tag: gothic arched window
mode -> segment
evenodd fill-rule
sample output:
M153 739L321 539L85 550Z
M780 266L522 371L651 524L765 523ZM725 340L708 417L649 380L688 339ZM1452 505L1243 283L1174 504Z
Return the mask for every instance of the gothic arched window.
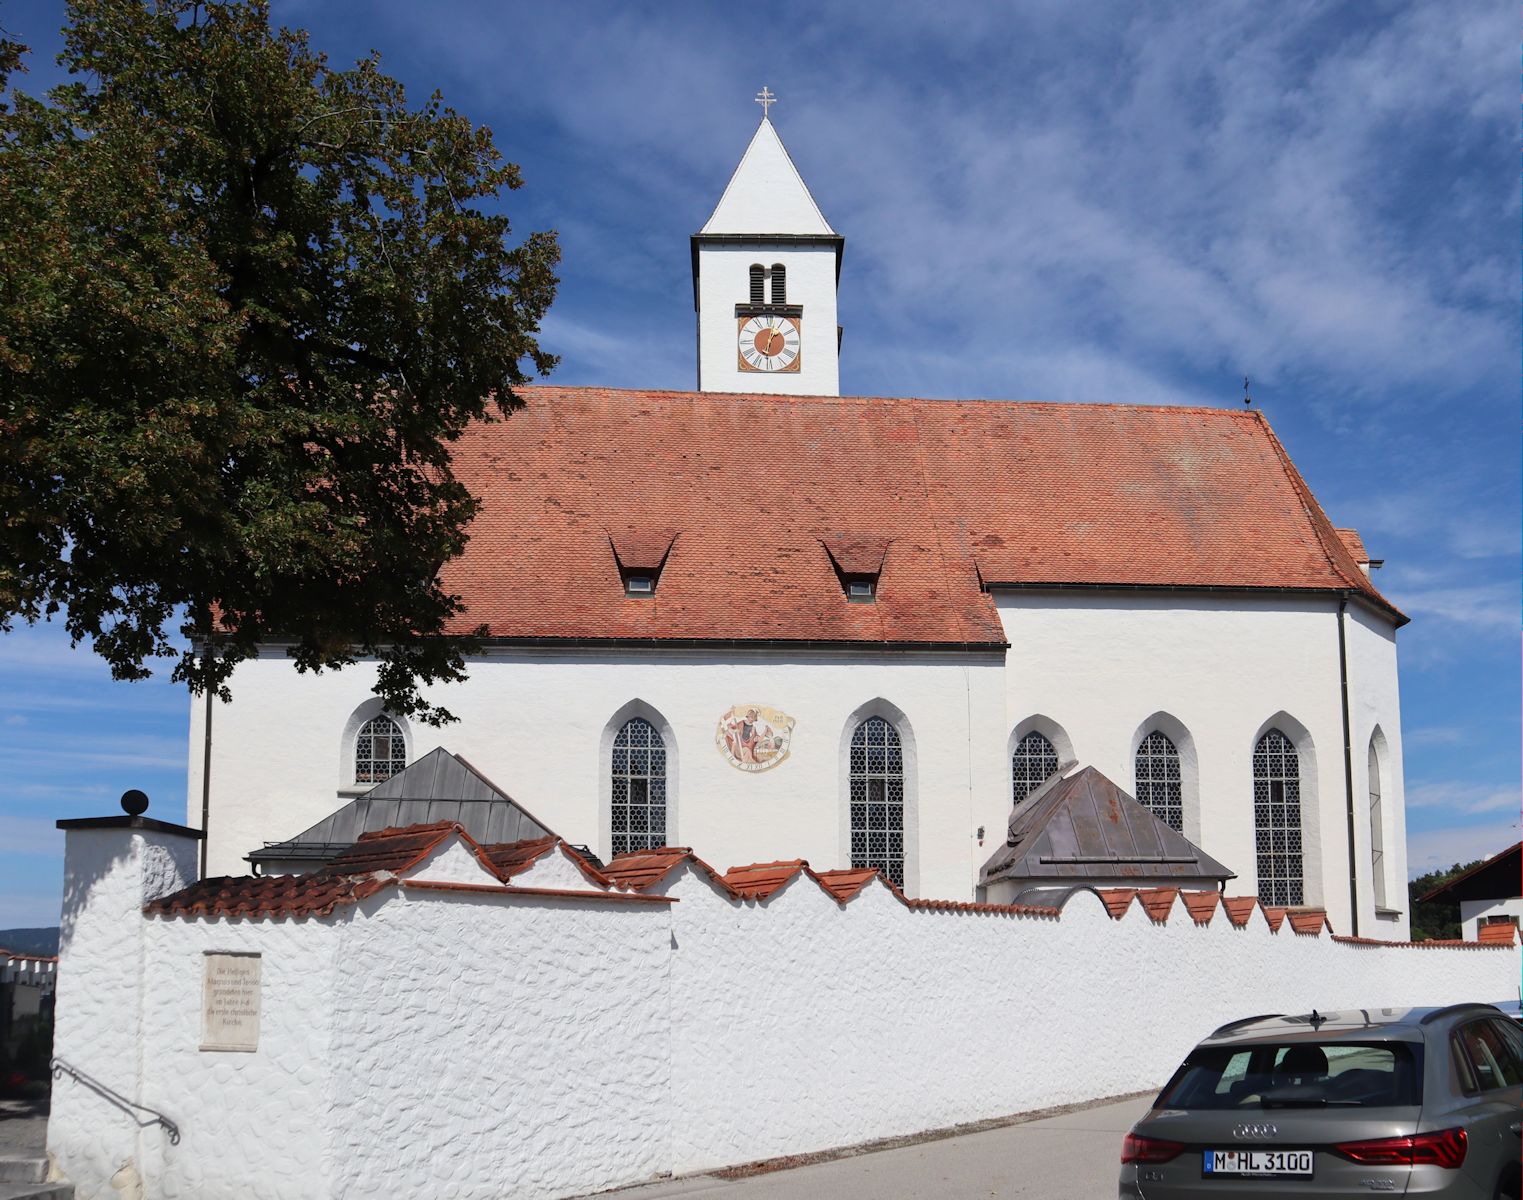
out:
M786 270L784 265L776 262L771 269L771 304L780 305L786 303Z
M1296 905L1303 903L1303 873L1299 754L1290 739L1278 729L1270 729L1256 745L1253 756L1255 834L1259 899L1263 904Z
M1135 760L1136 798L1156 816L1176 831L1183 832L1182 785L1179 750L1163 731L1153 730L1140 742Z
M379 783L400 772L406 766L406 741L400 726L387 715L377 715L365 722L356 737L355 750L355 781L359 783Z
M851 865L855 868L875 868L898 887L904 886L904 767L901 740L895 727L882 717L870 716L857 725L850 742L850 817Z
M1025 800L1030 793L1057 770L1058 762L1056 751L1051 741L1039 732L1033 731L1026 734L1017 744L1012 756L1013 795L1014 803L1018 804Z
M1383 861L1383 823L1381 777L1378 751L1376 741L1372 736L1368 751L1368 784L1371 864L1371 874L1374 890L1374 902L1377 908L1383 908L1387 906L1385 871Z
M626 722L615 737L612 750L611 825L613 855L666 845L666 747L661 735L650 722L638 717Z
M765 270L761 264L754 264L750 266L749 277L749 293L750 303L757 305L765 304Z

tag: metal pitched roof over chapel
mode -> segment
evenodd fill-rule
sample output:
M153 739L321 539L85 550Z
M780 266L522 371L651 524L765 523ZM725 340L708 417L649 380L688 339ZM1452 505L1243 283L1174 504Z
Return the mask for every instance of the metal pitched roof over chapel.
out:
M473 426L455 447L455 470L482 503L464 554L446 566L443 582L468 604L458 626L513 640L853 643L1002 646L1005 636L989 588L1003 586L1084 586L1320 592L1359 597L1400 624L1406 619L1377 592L1257 411L1113 404L1027 403L529 387L519 390L526 406L504 421ZM874 603L849 602L830 547L869 543L883 548ZM623 587L618 548L654 538L667 548L652 595L631 598Z

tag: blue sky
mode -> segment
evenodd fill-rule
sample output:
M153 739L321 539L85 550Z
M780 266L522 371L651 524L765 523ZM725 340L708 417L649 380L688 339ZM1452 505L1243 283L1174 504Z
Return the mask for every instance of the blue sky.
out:
M1243 375L1335 523L1356 526L1384 567L1376 582L1414 621L1399 634L1412 870L1490 854L1519 836L1519 197L1516 27L1510 6L1382 3L987 3L549 4L278 2L276 20L310 28L315 45L343 63L374 48L419 101L432 89L494 133L527 182L504 202L518 230L557 228L565 251L563 282L543 338L563 359L553 381L623 386L693 387L693 322L687 236L707 217L759 118L751 98L765 82L781 99L771 115L828 220L845 235L843 393L1239 405ZM54 923L62 872L55 818L109 812L126 786L148 790L156 816L183 818L188 698L166 683L114 684L90 655L45 627L0 637L0 729L6 767L0 810L0 926ZM51 83L62 4L11 0L2 24L35 48L29 89Z

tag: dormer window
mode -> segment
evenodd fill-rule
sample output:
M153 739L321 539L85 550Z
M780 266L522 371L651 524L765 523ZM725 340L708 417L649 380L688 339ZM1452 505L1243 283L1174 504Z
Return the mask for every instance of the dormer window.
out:
M853 603L874 603L888 545L888 539L879 535L840 532L823 534L820 539L847 601Z
M608 537L625 596L632 598L650 598L654 596L664 567L676 536L675 531L667 528L624 527L608 530Z

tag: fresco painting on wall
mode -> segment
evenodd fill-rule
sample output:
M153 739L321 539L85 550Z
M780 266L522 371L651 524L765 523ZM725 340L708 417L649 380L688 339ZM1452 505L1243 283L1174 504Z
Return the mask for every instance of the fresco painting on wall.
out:
M780 710L758 704L737 704L728 709L719 719L716 735L716 745L729 763L740 770L753 773L768 770L782 763L788 756L795 720Z

